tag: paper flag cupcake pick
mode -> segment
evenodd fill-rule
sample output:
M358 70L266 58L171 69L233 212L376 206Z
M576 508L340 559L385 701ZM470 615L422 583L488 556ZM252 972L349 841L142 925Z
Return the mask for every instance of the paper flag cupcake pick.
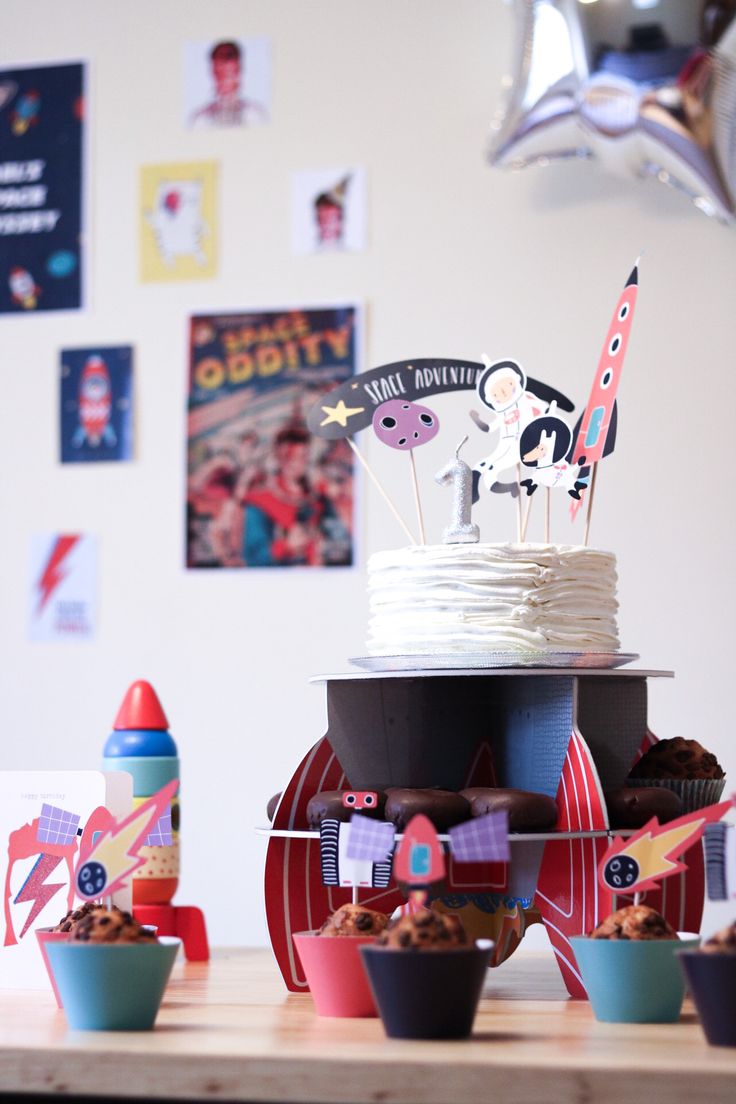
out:
M103 896L109 897L127 884L134 871L144 864L145 860L139 853L147 838L167 809L179 786L179 780L175 778L120 822L103 806L94 811L86 824L79 848L79 856L74 874L74 884L78 896L85 900L96 900Z
M508 834L508 813L504 810L484 815L450 828L448 832L450 847L455 862L509 862L510 852Z
M628 895L655 888L662 879L686 869L686 865L676 860L680 855L701 838L707 824L718 821L733 805L728 801L695 811L661 826L655 817L636 833L626 839L617 837L603 855L598 868L599 883L607 890Z

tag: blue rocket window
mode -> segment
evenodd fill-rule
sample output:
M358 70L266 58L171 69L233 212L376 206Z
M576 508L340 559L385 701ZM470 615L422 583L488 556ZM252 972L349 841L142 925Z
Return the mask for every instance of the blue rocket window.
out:
M426 844L414 844L411 850L409 866L410 874L414 877L420 877L429 875L431 855L430 847Z
M584 443L587 449L595 445L600 435L605 411L605 407L601 406L596 408L592 411L590 420Z

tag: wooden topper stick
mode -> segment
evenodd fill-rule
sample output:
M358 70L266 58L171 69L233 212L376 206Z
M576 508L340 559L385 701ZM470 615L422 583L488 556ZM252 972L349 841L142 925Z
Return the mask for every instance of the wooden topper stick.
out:
M350 437L346 437L347 442L363 467L386 502L398 522L413 544L418 544L415 538L400 515L397 509L354 441Z
M518 492L517 503L517 540L520 544L524 539L524 530L522 522L522 512L523 506L522 502L521 481L521 465L517 463L517 476Z
M551 488L547 487L545 495L545 512L544 535L545 543L550 544L550 514L551 492Z
M598 466L597 461L593 466L592 476L586 516L586 522L583 545L588 546L592 510Z
M413 487L417 516L419 524L420 540L422 545L426 545L426 539L424 522L419 493L418 483L413 449L409 449L411 465Z
M521 540L523 543L526 539L527 531L531 509L532 508L533 496L528 496L526 510L521 532Z

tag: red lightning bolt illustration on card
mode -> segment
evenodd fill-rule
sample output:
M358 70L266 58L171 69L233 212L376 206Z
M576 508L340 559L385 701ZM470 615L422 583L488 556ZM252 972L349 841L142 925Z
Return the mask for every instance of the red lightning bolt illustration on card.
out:
M733 806L731 800L695 811L661 826L655 816L637 833L625 839L617 837L603 855L598 868L599 881L604 889L628 895L655 888L662 879L686 869L686 865L676 858L701 838L707 824L717 821Z
M79 535L71 535L67 536L61 536L56 540L38 584L38 589L40 593L38 608L38 612L41 612L56 588L66 575L66 571L63 566L64 561L79 540Z

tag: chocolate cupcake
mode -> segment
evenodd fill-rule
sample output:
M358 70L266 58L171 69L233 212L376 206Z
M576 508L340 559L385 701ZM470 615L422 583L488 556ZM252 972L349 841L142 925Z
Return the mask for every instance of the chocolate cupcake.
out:
M423 909L392 921L373 946L363 946L360 951L387 1035L397 1038L466 1038L470 1033L490 958L492 945L480 948L469 941L459 917Z
M618 910L604 920L587 936L573 936L570 941L595 1017L602 1022L651 1023L668 1023L678 1021L684 995L684 982L676 955L680 948L696 948L700 938L696 936L680 938L664 917L655 910L643 905L634 905Z
M681 952L679 956L705 1035L710 1045L736 1047L736 920L704 942L699 950Z
M324 921L319 931L294 933L293 938L318 1015L345 1018L377 1016L376 1005L358 952L362 946L372 944L377 934L383 931L388 923L388 916L355 903L346 903Z
M673 791L681 798L683 814L717 803L721 796L725 785L725 775L715 755L704 748L698 741L677 737L658 741L649 748L630 771L628 785L638 787L660 787Z
M318 829L323 820L337 820L345 823L350 820L354 812L376 819L383 819L386 800L386 793L377 792L375 805L368 805L362 800L360 805L351 803L350 798L354 791L333 790L319 792L310 799L307 806L307 818L310 829Z

